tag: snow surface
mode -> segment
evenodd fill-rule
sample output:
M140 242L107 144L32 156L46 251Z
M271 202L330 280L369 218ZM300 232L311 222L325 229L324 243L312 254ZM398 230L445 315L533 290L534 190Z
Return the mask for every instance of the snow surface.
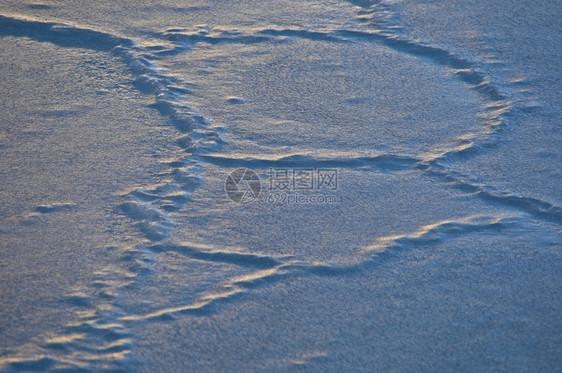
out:
M560 81L562 3L550 1L325 0L230 1L226 0L94 2L5 0L0 3L0 272L0 371L400 371L558 371L562 365L562 273L561 269L562 177Z

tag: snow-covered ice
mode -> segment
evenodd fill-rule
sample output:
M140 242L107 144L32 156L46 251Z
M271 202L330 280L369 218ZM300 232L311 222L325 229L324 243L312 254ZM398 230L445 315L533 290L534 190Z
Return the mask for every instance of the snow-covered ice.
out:
M99 1L95 2L4 0L0 5L0 347L0 371L14 371L555 371L562 366L562 243L561 106L561 3L552 1L316 0L237 1L223 0Z

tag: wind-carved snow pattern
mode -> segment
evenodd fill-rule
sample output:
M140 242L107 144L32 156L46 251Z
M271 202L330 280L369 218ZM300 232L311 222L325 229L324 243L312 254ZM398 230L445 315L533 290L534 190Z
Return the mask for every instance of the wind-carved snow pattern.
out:
M119 56L136 77L135 87L144 93L154 95L153 108L163 115L177 131L176 144L182 155L167 161L159 183L125 191L115 213L125 215L134 222L143 238L136 245L116 249L122 251L122 262L96 272L98 280L87 289L78 289L67 297L68 302L83 309L60 334L46 333L13 350L10 355L0 358L0 367L8 370L91 371L116 371L130 369L135 363L128 358L135 344L128 325L149 320L163 322L183 315L196 316L219 312L221 304L243 299L255 289L291 277L352 275L359 272L371 273L381 262L404 251L421 248L465 234L517 225L521 216L526 214L560 224L562 220L562 208L551 203L499 190L490 185L473 183L469 177L444 167L443 160L460 162L494 144L494 135L506 125L512 106L510 98L500 91L486 74L469 61L446 50L399 37L399 25L386 2L350 0L351 4L358 7L357 22L369 26L366 31L341 29L335 30L314 30L298 28L269 28L245 30L203 29L190 30L174 28L157 35L163 44L146 46L141 42L87 28L5 15L0 15L0 36L25 37L66 47L95 49ZM461 136L453 146L437 146L415 155L384 153L358 157L354 153L322 156L294 153L275 156L237 158L221 155L221 149L229 144L210 126L212 118L206 118L188 104L192 86L159 67L159 59L176 54L187 54L197 43L220 44L226 43L267 44L281 43L285 37L332 43L349 43L359 40L378 44L407 55L428 61L447 70L481 99L481 127ZM342 266L321 262L307 262L288 256L272 256L247 253L243 248L217 247L187 242L174 242L171 233L175 224L170 214L190 202L192 193L204 182L201 172L208 164L231 168L254 167L320 167L357 168L398 172L405 170L417 170L443 184L490 203L508 207L516 212L502 216L467 216L461 219L437 221L402 234L375 238L371 244L363 249L361 259L352 265ZM160 310L137 314L127 313L119 304L119 294L138 285L141 276L150 276L152 257L164 252L173 252L192 259L212 263L224 263L250 270L249 274L232 277L211 291L203 292L194 302L179 306L163 306ZM66 206L39 206L37 212L47 213Z

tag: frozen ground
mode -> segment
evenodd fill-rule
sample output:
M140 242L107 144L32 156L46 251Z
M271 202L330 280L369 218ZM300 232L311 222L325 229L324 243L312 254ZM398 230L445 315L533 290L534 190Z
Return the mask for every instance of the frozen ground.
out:
M57 0L38 2L5 0L0 3L0 178L0 371L12 371L555 371L562 366L561 175L561 3L550 1L334 1L144 1L99 1L94 5Z

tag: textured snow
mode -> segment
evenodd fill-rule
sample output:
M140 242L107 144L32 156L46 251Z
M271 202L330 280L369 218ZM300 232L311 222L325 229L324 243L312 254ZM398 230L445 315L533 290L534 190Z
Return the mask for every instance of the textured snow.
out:
M87 6L77 1L7 1L0 6L0 122L0 371L556 371L562 364L561 224L562 220L560 101L560 3L547 1L303 1L149 1L99 2ZM288 190L273 184L288 176Z

